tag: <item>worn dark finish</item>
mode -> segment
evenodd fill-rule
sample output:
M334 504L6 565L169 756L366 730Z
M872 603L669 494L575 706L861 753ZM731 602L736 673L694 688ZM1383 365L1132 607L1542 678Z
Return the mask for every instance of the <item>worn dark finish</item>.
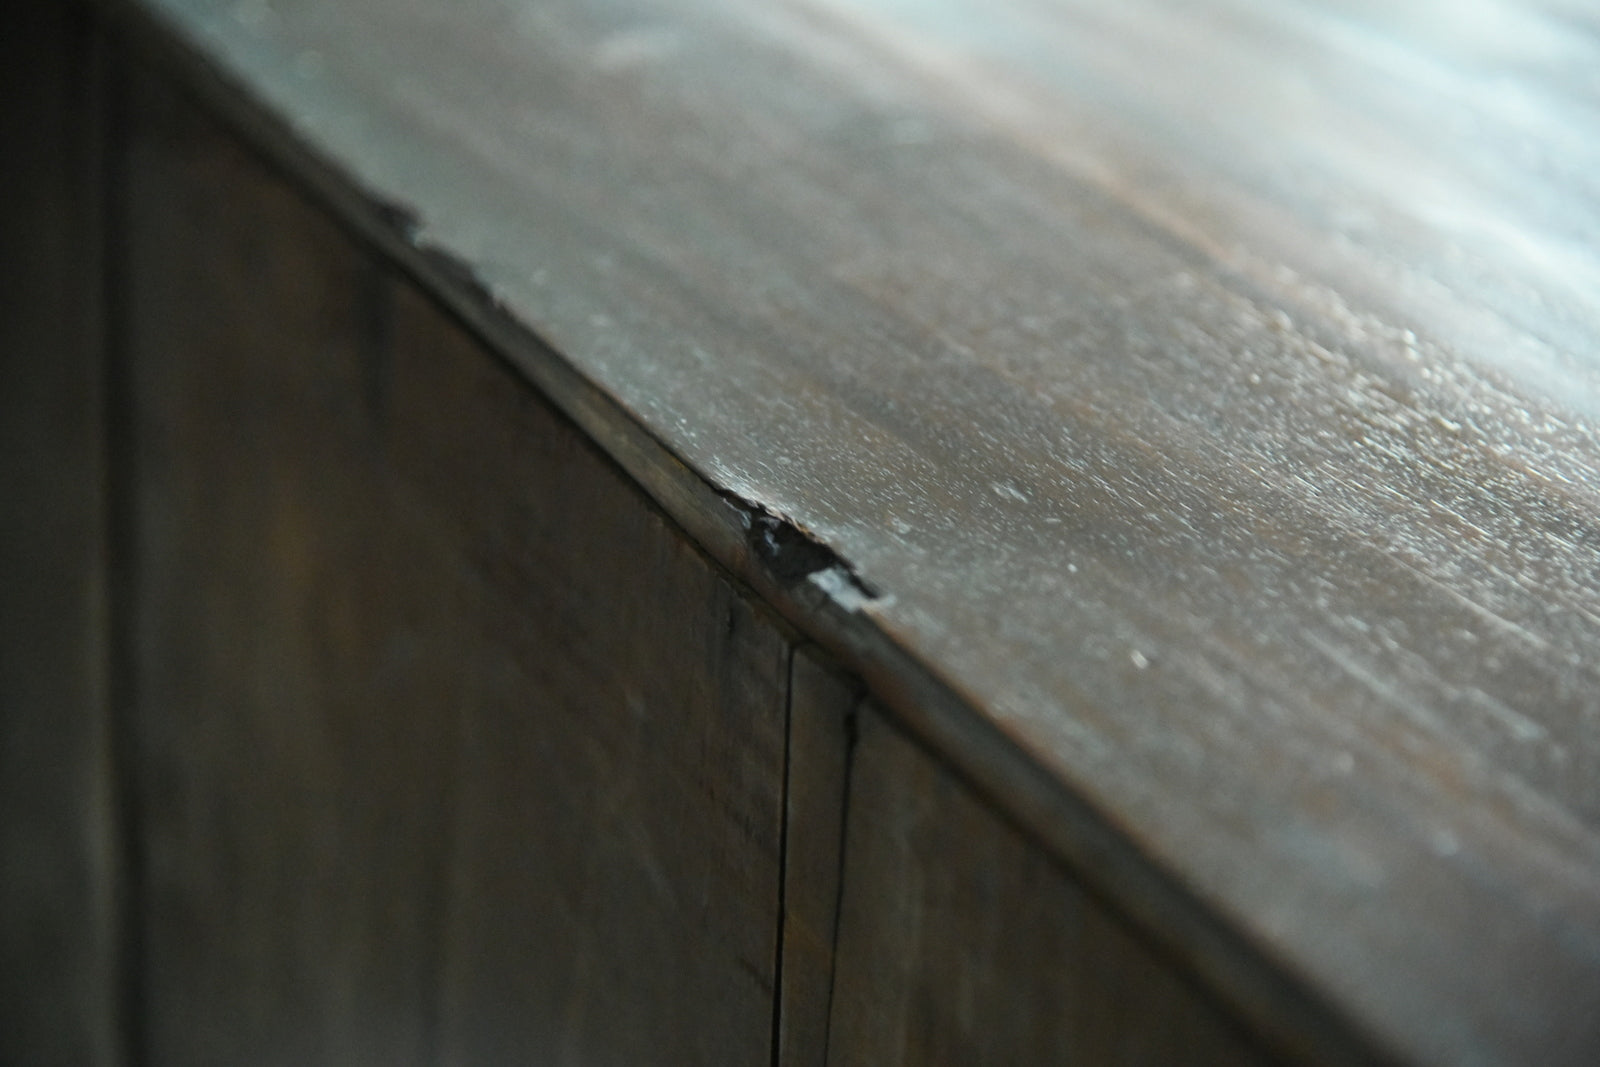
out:
M144 878L139 890L140 1055L154 1065L219 1062L420 1064L429 1062L462 693L464 634L449 621L462 584L390 498L365 387L387 280L330 221L318 216L152 75L129 76L125 149L114 176L126 225L117 268L126 289L122 322L136 452L130 467L136 500L130 628L138 636L131 721Z
M450 552L471 591L452 619L471 641L444 934L439 1049L442 1063L755 1063L767 1060L775 991L785 714L790 642L743 596L579 434L424 299L407 290L398 301L385 419L388 465L407 500L426 513L436 544Z
M839 1065L1080 1063L1122 1067L1186 1064L1264 1066L1275 1061L1216 1004L1044 852L976 798L958 779L894 729L871 705L861 711L850 775L848 821L828 1063Z
M107 702L107 586L99 306L98 55L88 19L65 5L10 4L0 9L0 438L0 1064L112 1065L119 1062L116 1002L116 857Z
M323 188L406 207L395 254L482 321L518 320L551 343L511 352L666 504L695 498L688 473L637 450L637 430L594 403L566 361L611 394L707 484L802 526L883 596L851 595L809 617L916 729L1261 1024L1334 1057L1391 1054L1422 1061L1592 1063L1600 1044L1600 742L1593 656L1600 629L1600 439L1595 430L1593 107L1586 77L1600 54L1582 8L1486 2L1467 16L1357 4L864 3L392 3L263 5L165 0L149 5L216 62L318 157ZM706 512L681 516L714 549Z
M157 81L137 79L119 184L126 201L126 335L137 435L137 764L142 788L144 1053L152 1063L277 1062L295 1063L754 1062L768 1058L774 999L788 641L582 436L424 298L377 266L338 229Z
M825 1063L832 996L850 752L858 684L821 659L813 648L796 651L790 676L789 701L790 705L785 797L786 818L781 976L778 1007L777 1062L787 1067L821 1067Z

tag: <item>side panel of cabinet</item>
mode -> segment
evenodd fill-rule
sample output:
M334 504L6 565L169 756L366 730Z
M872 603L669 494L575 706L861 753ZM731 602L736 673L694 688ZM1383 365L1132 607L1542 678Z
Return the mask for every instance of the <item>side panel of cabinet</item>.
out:
M781 974L777 1038L779 1061L785 1067L821 1067L825 1063L829 1005L832 990L851 731L859 698L859 684L830 665L812 648L797 650L791 675L789 738L785 796L786 818Z
M1167 960L1057 864L878 714L864 710L851 768L841 910L829 1051L830 1065L924 1063L1064 1063L1105 1065L1266 1064L1269 1058Z
M383 273L335 227L166 89L137 82L123 174L127 351L138 443L135 608L144 1042L150 1063L760 1062L771 1055L788 644L572 427L408 285Z
M770 1058L780 859L784 739L790 644L579 436L423 300L403 292L398 303L385 435L398 491L453 553L472 590L479 643L461 746L444 941L440 1047L443 1063L752 1063Z

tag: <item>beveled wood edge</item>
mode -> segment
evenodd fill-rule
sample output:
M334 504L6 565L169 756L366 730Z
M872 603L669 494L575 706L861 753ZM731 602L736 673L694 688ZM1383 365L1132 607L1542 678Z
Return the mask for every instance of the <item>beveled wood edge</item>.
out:
M102 14L113 46L126 44L125 55L165 70L183 90L235 132L244 144L398 273L410 279L568 418L719 566L751 591L798 635L861 679L876 706L1018 828L1068 867L1086 886L1184 966L1274 1049L1289 1057L1327 1064L1399 1064L1407 1061L1317 994L1308 979L1235 926L1120 830L1116 818L1049 773L936 668L896 642L878 625L845 560L820 572L834 582L784 581L753 547L752 522L772 513L717 486L678 457L621 403L520 322L478 283L470 264L413 241L416 219L408 206L391 203L300 139L287 123L161 15L132 0L81 0Z

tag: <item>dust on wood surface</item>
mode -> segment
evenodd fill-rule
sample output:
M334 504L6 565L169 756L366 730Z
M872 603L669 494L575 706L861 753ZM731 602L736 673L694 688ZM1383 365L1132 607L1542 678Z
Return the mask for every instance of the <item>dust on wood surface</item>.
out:
M532 329L553 348L513 352L535 380L563 360L611 395L703 480L805 527L879 593L849 624L908 652L1002 742L1003 757L946 748L993 792L1041 767L1075 817L1039 805L1029 824L1173 938L1213 980L1273 1014L1284 977L1401 1057L1458 1062L1590 1062L1600 1044L1600 694L1592 651L1600 634L1600 437L1596 433L1596 297L1592 17L1574 5L1483 3L1462 14L1365 4L898 2L328 3L272 4L163 0L149 5L391 218L432 285ZM918 728L937 741L951 718L925 715Z

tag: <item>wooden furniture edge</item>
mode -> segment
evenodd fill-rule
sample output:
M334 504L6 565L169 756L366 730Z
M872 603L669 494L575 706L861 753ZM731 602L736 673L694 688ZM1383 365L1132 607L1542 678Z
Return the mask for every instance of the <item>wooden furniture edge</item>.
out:
M562 412L715 562L800 635L858 677L887 716L1005 817L1080 877L1089 890L1132 921L1278 1050L1298 1058L1338 1064L1396 1063L1400 1058L1323 998L1291 965L1255 942L1124 835L1115 817L1045 770L938 670L889 637L873 619L869 600L784 577L782 561L769 560L759 549L758 522L787 521L719 487L672 452L636 415L517 320L514 309L500 305L476 281L472 264L411 240L409 210L360 185L335 159L302 139L285 119L250 94L249 86L158 13L133 0L85 0L103 19L113 53L162 68L260 157L379 257L440 303L493 353Z

